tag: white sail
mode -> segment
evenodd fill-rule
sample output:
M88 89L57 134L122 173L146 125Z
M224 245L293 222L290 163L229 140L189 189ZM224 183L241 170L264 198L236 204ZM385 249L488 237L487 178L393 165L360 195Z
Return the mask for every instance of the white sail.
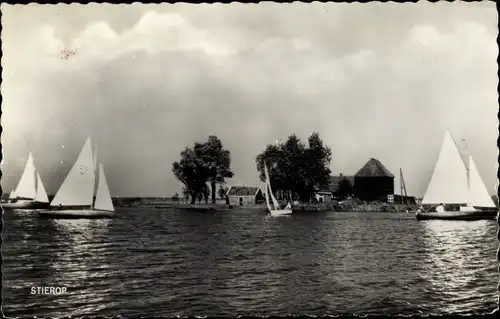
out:
M270 205L269 196L269 192L267 179L266 178L265 189L265 194L266 204L269 210L271 211L272 209Z
M268 172L267 165L264 163L265 172L266 182L269 189L269 191L273 204L275 210L279 209L279 204L276 199L272 191L269 174Z
M9 199L14 199L16 197L15 193L15 189L12 189L9 195Z
M468 198L469 192L466 167L464 162L452 137L448 129L445 134L439 155L429 184L422 201L422 204L465 204Z
M470 155L469 160L469 173L470 195L469 200L472 205L478 207L492 207L492 208L496 207L494 202L489 194L485 185L481 177L480 176L474 161Z
M101 163L99 166L99 180L94 207L94 209L99 210L114 211L114 209L111 198L110 193L105 176L103 166Z
M35 200L42 203L47 203L49 202L47 194L41 179L39 174L38 172L36 173L37 177L37 190Z
M94 165L90 138L87 138L77 160L58 191L50 205L53 206L91 206L94 192L95 174L93 170Z
M270 186L270 181L268 185L270 193L270 194L273 204L273 205L275 209L276 210L280 209L280 206L272 191L271 184Z
M31 152L30 152L21 178L15 192L16 197L26 198L30 199L34 199L36 195L35 178L35 168Z

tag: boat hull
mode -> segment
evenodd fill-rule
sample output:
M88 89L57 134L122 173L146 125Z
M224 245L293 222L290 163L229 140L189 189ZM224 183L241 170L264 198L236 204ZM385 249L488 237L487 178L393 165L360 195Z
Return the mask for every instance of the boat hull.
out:
M7 209L46 209L49 207L50 203L46 203L34 201L18 201L16 202L11 202L3 203L1 204L2 208Z
M288 215L292 214L292 210L290 209L286 209L282 210L270 210L271 216L281 216Z
M455 211L433 212L420 212L416 213L416 219L419 220L472 220L495 219L497 216L497 210L477 210L475 211Z
M89 210L56 210L52 211L46 211L38 212L39 217L43 218L62 219L91 219L110 218L114 217L115 213L111 211Z

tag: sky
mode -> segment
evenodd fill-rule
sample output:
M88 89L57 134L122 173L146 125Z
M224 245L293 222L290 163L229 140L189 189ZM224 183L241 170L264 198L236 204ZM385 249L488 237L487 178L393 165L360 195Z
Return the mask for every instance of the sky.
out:
M395 176L395 191L399 194L399 169L402 169L409 195L423 196L433 170L446 129L450 130L464 154L471 154L490 193L495 193L498 150L496 142L498 136L497 15L494 2L374 3L354 3L165 4L11 5L2 4L2 139L3 150L2 185L6 192L16 187L30 151L48 194L54 194L69 171L88 136L98 149L99 159L103 164L112 196L170 196L182 188L170 170L184 148L215 134L231 152L233 177L227 185L261 186L254 159L267 145L294 133L305 142L312 132L318 132L326 145L332 149L331 171L335 174L353 175L372 157L381 161Z

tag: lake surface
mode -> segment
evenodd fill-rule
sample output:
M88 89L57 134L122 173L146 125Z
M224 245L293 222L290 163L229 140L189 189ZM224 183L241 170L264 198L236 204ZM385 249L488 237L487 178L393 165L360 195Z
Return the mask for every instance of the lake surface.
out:
M6 316L48 316L53 317L89 315L183 316L196 315L221 316L253 315L398 314L488 313L496 308L498 275L496 221L417 221L412 214L384 213L319 213L299 214L286 217L271 217L257 210L211 213L164 210L118 209L119 218L108 220L42 220L28 212L4 211L3 246L3 311ZM68 289L65 295L32 295L31 286L64 286Z

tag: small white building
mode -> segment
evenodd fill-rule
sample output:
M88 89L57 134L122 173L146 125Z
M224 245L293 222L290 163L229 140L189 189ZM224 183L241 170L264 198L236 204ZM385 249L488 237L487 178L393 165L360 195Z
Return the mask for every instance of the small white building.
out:
M330 191L318 191L314 193L314 195L316 199L319 203L332 201L333 195L334 194Z
M256 187L240 186L230 186L226 193L226 196L230 205L253 205L265 200L265 198L260 188Z

